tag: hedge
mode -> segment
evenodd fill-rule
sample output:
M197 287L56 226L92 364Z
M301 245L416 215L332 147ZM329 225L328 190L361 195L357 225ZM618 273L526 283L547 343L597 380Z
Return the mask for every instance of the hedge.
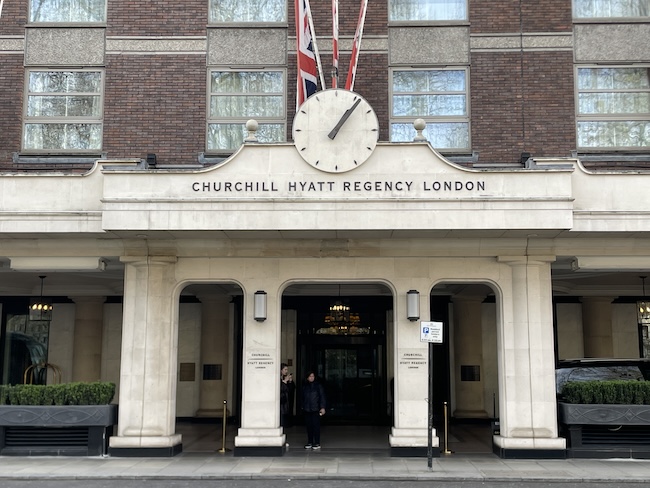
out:
M94 382L88 383L76 382L72 383L49 385L0 385L0 405L102 405L109 404L115 395L115 384L110 382Z
M639 405L650 405L650 381L612 380L610 381L596 380L590 381L571 381L566 383L562 390L562 398L566 403L579 404L616 404Z

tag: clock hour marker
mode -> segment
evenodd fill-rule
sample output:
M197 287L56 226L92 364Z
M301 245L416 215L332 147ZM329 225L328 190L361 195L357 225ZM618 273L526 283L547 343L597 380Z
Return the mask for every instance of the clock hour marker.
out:
M304 148L301 148L300 152L301 150L301 152L307 149L307 147L302 147Z
M355 159L354 162L355 166L359 164L358 163Z

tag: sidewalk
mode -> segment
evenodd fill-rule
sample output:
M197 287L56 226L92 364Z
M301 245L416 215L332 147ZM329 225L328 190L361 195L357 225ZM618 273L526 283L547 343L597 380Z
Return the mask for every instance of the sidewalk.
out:
M284 457L233 457L232 452L221 453L184 453L172 458L126 458L0 457L0 484L3 479L146 479L319 479L376 480L518 481L522 480L549 481L637 482L650 480L650 460L504 460L490 454L454 455L433 459L432 471L427 468L427 458L390 458L387 452L337 452L325 450L318 452L291 449Z

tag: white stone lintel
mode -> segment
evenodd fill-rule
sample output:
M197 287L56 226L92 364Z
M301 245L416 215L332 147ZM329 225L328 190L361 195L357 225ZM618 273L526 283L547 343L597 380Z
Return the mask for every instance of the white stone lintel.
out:
M172 447L182 443L182 434L174 434L169 436L111 436L109 439L110 447L115 448L155 448Z

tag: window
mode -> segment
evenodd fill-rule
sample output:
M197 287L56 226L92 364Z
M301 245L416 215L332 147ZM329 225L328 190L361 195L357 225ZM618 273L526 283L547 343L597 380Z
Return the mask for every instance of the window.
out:
M30 0L30 22L89 23L106 21L106 0Z
M55 152L96 152L101 149L102 140L103 90L103 72L98 70L34 71L27 72L27 93L25 109L23 141L23 150L28 151Z
M464 69L455 69L396 70L392 72L392 88L390 138L393 142L412 141L415 135L414 119L423 118L427 124L424 134L429 142L437 149L450 151L470 150L467 80L468 70Z
M286 22L286 0L210 0L209 15L209 23L258 22Z
M586 67L577 69L577 136L579 148L637 149L650 147L650 98L649 67Z
M242 144L247 132L245 126L246 121L252 118L259 122L257 137L260 142L285 142L286 122L284 83L284 71L211 71L210 76L210 102L208 121L207 148L208 152L220 152L225 153L234 151Z
M467 19L467 0L389 0L389 20L394 21L455 21Z
M573 14L574 18L615 18L638 17L648 17L650 14L650 0L574 0L573 5Z

